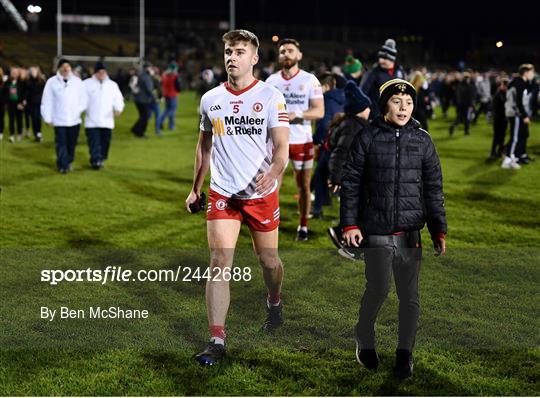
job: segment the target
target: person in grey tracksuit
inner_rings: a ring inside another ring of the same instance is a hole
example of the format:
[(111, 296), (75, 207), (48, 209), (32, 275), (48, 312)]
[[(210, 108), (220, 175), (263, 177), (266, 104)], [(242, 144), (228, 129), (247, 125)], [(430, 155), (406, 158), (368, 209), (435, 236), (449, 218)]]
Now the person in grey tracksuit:
[(527, 139), (529, 135), (529, 125), (532, 112), (531, 105), (531, 99), (532, 91), (529, 83), (534, 77), (535, 70), (533, 64), (522, 64), (519, 69), (519, 76), (513, 79), (510, 83), (507, 92), (505, 106), (505, 112), (510, 124), (510, 140), (507, 146), (507, 151), (501, 167), (506, 168), (519, 168), (519, 164), (528, 164), (531, 160), (526, 151)]

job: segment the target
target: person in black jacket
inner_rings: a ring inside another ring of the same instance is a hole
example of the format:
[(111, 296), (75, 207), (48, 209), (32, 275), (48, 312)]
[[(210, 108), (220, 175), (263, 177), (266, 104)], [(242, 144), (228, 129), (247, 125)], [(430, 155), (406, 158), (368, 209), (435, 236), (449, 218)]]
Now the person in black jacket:
[(131, 129), (132, 133), (138, 138), (148, 138), (145, 134), (150, 114), (150, 107), (154, 104), (156, 100), (153, 93), (153, 81), (150, 74), (151, 64), (145, 63), (141, 72), (137, 77), (136, 83), (133, 83), (133, 86), (137, 92), (135, 94), (135, 102), (139, 115), (137, 120)]
[(340, 217), (343, 228), (343, 238), (347, 245), (355, 247), (364, 246), (366, 285), (360, 306), (358, 323), (356, 327), (357, 359), (369, 369), (377, 369), (379, 361), (375, 348), (375, 335), (374, 326), (377, 315), (389, 291), (391, 276), (393, 272), (399, 301), (399, 333), (394, 374), (397, 378), (411, 377), (413, 364), (412, 351), (414, 346), (419, 314), (418, 280), (421, 260), (420, 232), (426, 221), (434, 244), (436, 255), (445, 254), (445, 235), (447, 231), (440, 160), (430, 136), (411, 116), (415, 106), (416, 92), (413, 86), (405, 80), (395, 79), (381, 85), (379, 104), (384, 116), (376, 118), (370, 126), (355, 138), (345, 163), (341, 184), (341, 196)]
[(41, 121), (41, 114), (40, 112), (42, 96), (46, 82), (45, 77), (41, 72), (39, 66), (30, 67), (29, 77), (26, 83), (26, 104), (31, 120), (32, 128), (36, 142), (42, 142)]
[(500, 158), (503, 153), (505, 136), (508, 125), (508, 122), (505, 113), (506, 92), (508, 87), (508, 78), (503, 78), (500, 83), (499, 87), (493, 97), (492, 106), (493, 104), (493, 139), (490, 157), (489, 160), (495, 160)]
[[(333, 121), (331, 127), (331, 132), (325, 144), (330, 152), (328, 165), (329, 171), (328, 184), (334, 193), (338, 191), (341, 185), (342, 170), (349, 150), (355, 137), (363, 131), (369, 124), (368, 120), (369, 118), (371, 101), (356, 84), (354, 81), (348, 81), (345, 87), (345, 105), (344, 109), (345, 113)], [(353, 252), (345, 249), (343, 244), (341, 226), (328, 228), (328, 233), (335, 246), (339, 249), (339, 253), (347, 258), (356, 259)]]
[(331, 155), (323, 144), (326, 140), (330, 123), (337, 113), (342, 113), (344, 108), (345, 98), (344, 90), (336, 88), (336, 80), (334, 75), (328, 71), (318, 77), (321, 84), (324, 98), (324, 108), (325, 112), (323, 118), (316, 121), (315, 133), (313, 136), (313, 142), (316, 148), (315, 152), (317, 161), (317, 165), (311, 181), (312, 191), (314, 191), (315, 195), (311, 212), (313, 218), (323, 218), (323, 205), (331, 205), (331, 200), (329, 194), (327, 182), (328, 176), (328, 161)]
[(371, 118), (373, 119), (379, 115), (380, 111), (377, 102), (379, 95), (379, 87), (386, 82), (394, 78), (405, 78), (405, 73), (403, 69), (396, 61), (398, 53), (395, 40), (391, 39), (387, 39), (384, 44), (378, 52), (378, 63), (374, 68), (363, 75), (360, 86), (372, 101), (371, 110)]
[(458, 83), (456, 87), (455, 98), (456, 111), (457, 115), (455, 120), (449, 129), (449, 134), (452, 135), (456, 126), (462, 123), (464, 123), (465, 135), (469, 135), (470, 113), (474, 108), (474, 102), (476, 95), (476, 88), (472, 82), (470, 73), (465, 72), (462, 78)]

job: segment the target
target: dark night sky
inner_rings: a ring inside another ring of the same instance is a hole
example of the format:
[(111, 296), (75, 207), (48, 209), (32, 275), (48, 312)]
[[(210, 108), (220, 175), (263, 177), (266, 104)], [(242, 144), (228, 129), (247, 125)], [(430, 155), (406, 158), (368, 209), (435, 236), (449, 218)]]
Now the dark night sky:
[[(425, 1), (413, 2), (404, 0), (399, 2), (374, 0), (360, 1), (326, 0), (296, 1), (266, 0), (255, 1), (245, 0), (236, 0), (238, 25), (248, 21), (258, 21), (268, 23), (295, 23), (325, 25), (341, 25), (388, 28), (399, 27), (420, 33), (453, 36), (464, 31), (480, 36), (485, 35), (502, 34), (521, 37), (533, 35), (538, 38), (540, 30), (540, 3), (531, 1), (508, 2), (506, 7), (501, 6), (499, 1), (483, 2), (456, 0)], [(229, 0), (190, 0), (146, 0), (147, 12), (148, 17), (209, 19), (224, 20), (228, 19)], [(138, 1), (118, 0), (63, 0), (65, 12), (117, 15), (127, 14), (132, 16), (136, 13)], [(39, 4), (49, 12), (43, 18), (48, 20), (56, 10), (56, 0), (13, 0), (19, 10), (24, 9), (29, 4)]]

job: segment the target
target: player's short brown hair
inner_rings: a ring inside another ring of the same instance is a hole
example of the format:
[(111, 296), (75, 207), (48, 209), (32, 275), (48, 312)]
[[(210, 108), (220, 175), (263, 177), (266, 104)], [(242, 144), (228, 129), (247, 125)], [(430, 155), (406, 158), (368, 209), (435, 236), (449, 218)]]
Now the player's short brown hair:
[(290, 38), (285, 38), (281, 40), (280, 40), (278, 44), (278, 48), (286, 44), (291, 44), (295, 45), (300, 51), (300, 44), (296, 39)]
[(230, 43), (234, 44), (238, 42), (248, 42), (252, 44), (257, 50), (259, 46), (259, 40), (255, 34), (247, 30), (240, 29), (238, 30), (233, 30), (228, 32), (223, 35), (222, 39), (224, 43)]
[(521, 64), (518, 70), (520, 76), (524, 75), (527, 72), (534, 69), (534, 65), (530, 64)]

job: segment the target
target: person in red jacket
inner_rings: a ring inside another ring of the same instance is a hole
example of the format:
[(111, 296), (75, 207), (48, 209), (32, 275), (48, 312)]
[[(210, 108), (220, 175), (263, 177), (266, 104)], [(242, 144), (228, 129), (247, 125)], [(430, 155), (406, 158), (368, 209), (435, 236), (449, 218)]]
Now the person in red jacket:
[(158, 125), (162, 130), (165, 121), (168, 117), (169, 122), (168, 125), (169, 130), (174, 130), (174, 124), (178, 101), (178, 97), (180, 90), (180, 85), (178, 72), (178, 67), (176, 62), (172, 62), (162, 76), (162, 94), (165, 99), (165, 109), (158, 121)]

